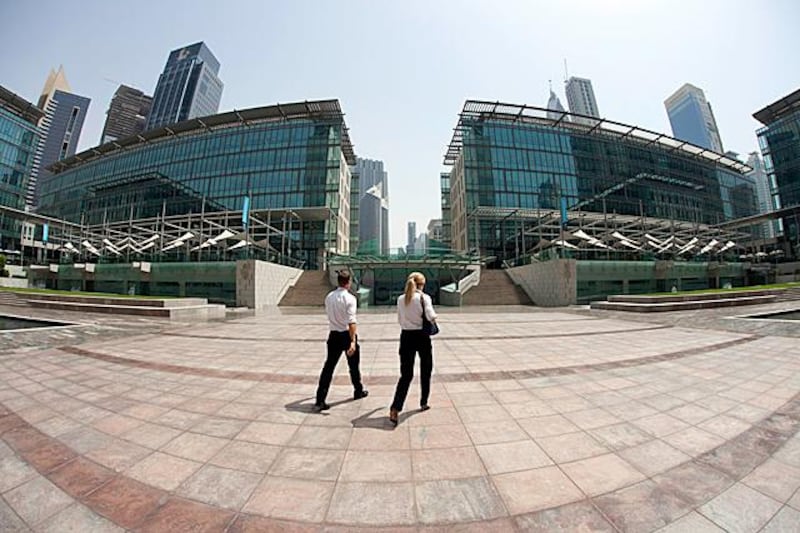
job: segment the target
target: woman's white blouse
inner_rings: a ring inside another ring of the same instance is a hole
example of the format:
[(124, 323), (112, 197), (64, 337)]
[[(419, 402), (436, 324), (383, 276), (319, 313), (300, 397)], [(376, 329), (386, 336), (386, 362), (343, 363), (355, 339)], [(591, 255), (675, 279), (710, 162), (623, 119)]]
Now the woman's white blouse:
[(422, 318), (423, 304), (420, 303), (420, 298), (423, 299), (426, 316), (430, 322), (437, 318), (430, 296), (420, 291), (416, 291), (408, 305), (405, 304), (405, 295), (401, 294), (398, 298), (397, 302), (398, 316), (398, 322), (403, 330), (422, 330)]

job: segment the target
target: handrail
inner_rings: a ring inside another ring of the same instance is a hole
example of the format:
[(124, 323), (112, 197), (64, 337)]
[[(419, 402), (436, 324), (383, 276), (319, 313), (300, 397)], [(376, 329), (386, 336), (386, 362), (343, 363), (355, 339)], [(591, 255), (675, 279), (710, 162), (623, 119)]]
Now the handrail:
[(457, 291), (463, 294), (471, 288), (478, 285), (480, 281), (480, 269), (475, 269), (469, 274), (457, 282)]

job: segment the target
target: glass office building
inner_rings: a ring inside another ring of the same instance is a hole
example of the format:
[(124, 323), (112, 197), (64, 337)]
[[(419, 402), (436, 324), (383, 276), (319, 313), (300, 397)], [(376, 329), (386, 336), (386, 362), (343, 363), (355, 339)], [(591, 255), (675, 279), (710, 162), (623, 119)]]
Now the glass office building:
[[(36, 125), (45, 114), (42, 110), (15, 94), (0, 86), (0, 205), (22, 210), (25, 206), (26, 189), (32, 169), (35, 152), (42, 134)], [(19, 246), (20, 236), (19, 222), (11, 218), (0, 215), (0, 254), (4, 249), (17, 250)]]
[(789, 254), (795, 257), (800, 257), (800, 191), (800, 89), (756, 112), (753, 116), (765, 126), (756, 132), (764, 159), (764, 163), (773, 196), (773, 209), (784, 211), (784, 216), (781, 220), (782, 238), (787, 244)]
[(750, 169), (742, 162), (654, 132), (602, 119), (590, 125), (571, 120), (570, 113), (525, 106), (487, 102), (466, 101), (444, 163), (453, 167), (448, 178), (442, 177), (443, 213), (450, 212), (449, 236), (454, 250), (496, 257), (498, 262), (516, 257), (535, 246), (539, 235), (527, 232), (527, 241), (521, 247), (519, 236), (530, 226), (547, 219), (570, 219), (592, 212), (599, 231), (603, 216), (626, 215), (653, 220), (676, 221), (706, 226), (754, 214), (756, 206), (754, 183), (743, 174)]
[[(291, 245), (287, 252), (310, 268), (318, 268), (327, 253), (347, 254), (350, 250), (351, 165), (356, 164), (353, 148), (338, 100), (325, 100), (248, 109), (188, 120), (93, 148), (52, 165), (55, 178), (46, 184), (42, 192), (41, 213), (74, 222), (93, 225), (192, 213), (201, 216), (209, 213), (232, 212), (231, 217), (242, 216), (247, 202), (249, 214), (280, 229), (282, 234), (270, 238), (289, 240)], [(269, 241), (266, 246), (281, 249), (281, 245)]]

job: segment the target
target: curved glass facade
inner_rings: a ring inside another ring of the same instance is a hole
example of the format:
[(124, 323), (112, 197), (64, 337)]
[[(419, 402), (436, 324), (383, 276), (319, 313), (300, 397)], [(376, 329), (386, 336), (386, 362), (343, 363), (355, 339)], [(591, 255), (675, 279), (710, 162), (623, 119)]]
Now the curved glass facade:
[[(714, 224), (756, 213), (755, 184), (732, 165), (723, 165), (677, 148), (595, 128), (559, 125), (557, 120), (518, 121), (492, 116), (470, 116), (465, 113), (459, 121), (457, 150), (450, 176), (450, 210), (452, 218), (452, 243), (455, 250), (479, 248), (481, 254), (503, 259), (515, 255), (506, 245), (520, 227), (505, 227), (500, 223), (510, 210), (528, 211), (533, 216), (542, 211), (559, 211), (563, 201), (570, 212), (590, 212), (650, 217), (699, 224)], [(495, 220), (490, 216), (470, 217), (477, 209), (489, 213), (494, 207), (499, 211)]]
[(282, 213), (291, 212), (297, 221), (291, 227), (291, 239), (298, 247), (291, 254), (314, 267), (321, 248), (341, 254), (349, 251), (350, 192), (351, 178), (345, 148), (350, 147), (341, 113), (251, 121), (234, 119), (214, 127), (204, 127), (215, 117), (205, 117), (185, 133), (171, 134), (169, 130), (152, 140), (135, 141), (119, 149), (98, 147), (99, 155), (86, 151), (56, 169), (56, 178), (43, 185), (40, 212), (60, 218), (91, 225), (178, 214), (243, 210), (243, 197), (250, 196), (250, 211), (267, 219), (270, 212)]
[[(0, 205), (20, 209), (24, 209), (26, 189), (31, 172), (36, 148), (40, 140), (40, 132), (35, 123), (43, 116), (42, 112), (14, 94), (0, 87)], [(0, 249), (17, 247), (20, 239), (20, 228), (18, 222), (10, 218), (0, 216)]]

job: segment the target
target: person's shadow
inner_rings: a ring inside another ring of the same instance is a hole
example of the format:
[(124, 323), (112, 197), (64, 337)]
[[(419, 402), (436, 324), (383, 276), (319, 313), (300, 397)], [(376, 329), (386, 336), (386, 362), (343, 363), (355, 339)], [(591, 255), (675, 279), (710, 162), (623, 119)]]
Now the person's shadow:
[[(383, 408), (376, 408), (350, 420), (354, 428), (367, 428), (391, 431), (397, 428), (391, 423), (388, 417), (384, 415), (374, 416), (376, 412), (385, 410)], [(398, 418), (398, 425), (412, 416), (420, 411), (413, 411), (401, 413)]]
[[(315, 414), (328, 415), (327, 411), (314, 411), (315, 397), (309, 397), (288, 403), (284, 406), (287, 411), (298, 412), (311, 413)], [(329, 403), (329, 407), (333, 408), (337, 406), (355, 401), (354, 399), (351, 398)]]

